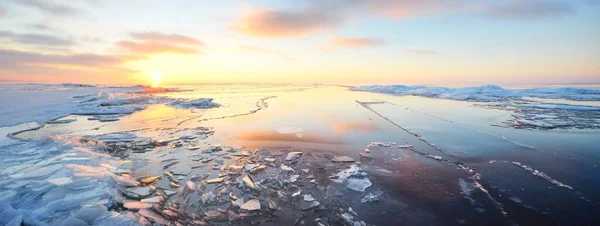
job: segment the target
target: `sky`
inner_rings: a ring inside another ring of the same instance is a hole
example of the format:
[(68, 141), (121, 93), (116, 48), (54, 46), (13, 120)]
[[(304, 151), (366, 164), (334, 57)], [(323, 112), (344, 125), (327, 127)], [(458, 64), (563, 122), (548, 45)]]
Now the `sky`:
[(433, 85), (456, 84), (531, 84), (554, 83), (600, 83), (600, 0), (338, 0), (251, 1), (133, 0), (1, 0), (0, 5), (0, 82), (131, 84), (249, 83), (319, 83), (348, 85), (355, 84), (413, 84)]

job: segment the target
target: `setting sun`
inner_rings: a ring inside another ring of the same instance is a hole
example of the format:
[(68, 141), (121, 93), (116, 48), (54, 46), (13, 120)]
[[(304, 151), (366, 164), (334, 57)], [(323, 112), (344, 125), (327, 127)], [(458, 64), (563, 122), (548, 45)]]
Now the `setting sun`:
[(154, 87), (158, 87), (160, 83), (161, 74), (159, 73), (153, 73), (152, 76), (152, 86)]

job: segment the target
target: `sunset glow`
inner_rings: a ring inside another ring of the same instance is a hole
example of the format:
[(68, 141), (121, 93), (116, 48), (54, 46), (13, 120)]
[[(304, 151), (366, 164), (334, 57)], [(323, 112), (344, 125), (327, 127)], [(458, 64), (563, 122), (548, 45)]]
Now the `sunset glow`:
[(156, 72), (152, 74), (152, 86), (155, 87), (159, 87), (161, 78), (161, 74)]
[(78, 1), (50, 0), (43, 4), (32, 4), (40, 0), (10, 1), (0, 3), (0, 58), (3, 62), (0, 77), (4, 80), (52, 83), (59, 82), (149, 84), (146, 71), (159, 71), (170, 76), (159, 79), (161, 84), (187, 83), (270, 82), (366, 84), (506, 84), (548, 82), (600, 82), (600, 31), (597, 27), (600, 20), (600, 6), (587, 1), (541, 0), (458, 1), (452, 4), (445, 1), (291, 1), (275, 3), (271, 1), (256, 1), (245, 3), (232, 1), (211, 3), (187, 1), (168, 3), (152, 0), (147, 5), (135, 1)]

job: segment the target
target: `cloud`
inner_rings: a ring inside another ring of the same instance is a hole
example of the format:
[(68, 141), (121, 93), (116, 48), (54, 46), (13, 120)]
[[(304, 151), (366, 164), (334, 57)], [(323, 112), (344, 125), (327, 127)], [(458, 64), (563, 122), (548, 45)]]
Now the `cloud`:
[(396, 0), (392, 1), (388, 0), (365, 0), (367, 1), (362, 1), (370, 11), (392, 18), (399, 19), (408, 17), (421, 16), (435, 14), (441, 14), (466, 9), (478, 1), (464, 0), (454, 0), (450, 1), (444, 0), (421, 0), (417, 1), (411, 0)]
[(334, 37), (330, 39), (330, 44), (335, 46), (348, 47), (354, 48), (371, 47), (377, 46), (385, 44), (386, 43), (382, 40), (384, 39), (376, 38), (358, 38), (338, 37)]
[(389, 1), (387, 0), (366, 0), (362, 2), (373, 12), (395, 19), (403, 19), (409, 17), (414, 17), (436, 15), (440, 15), (450, 13), (477, 14), (481, 14), (488, 17), (498, 19), (536, 19), (559, 15), (574, 12), (569, 4), (550, 0), (506, 0), (490, 1), (468, 0), (456, 0), (452, 1), (442, 0), (422, 0), (418, 1), (402, 0)]
[(65, 5), (58, 3), (54, 3), (49, 1), (41, 0), (18, 0), (16, 2), (22, 5), (30, 7), (52, 15), (59, 16), (72, 16), (77, 15), (81, 13), (78, 9)]
[(114, 66), (123, 62), (127, 57), (110, 56), (94, 54), (42, 54), (31, 52), (27, 52), (12, 50), (0, 49), (0, 66), (5, 67), (9, 67), (10, 65), (33, 66), (61, 66), (94, 67), (99, 67)]
[(158, 54), (162, 53), (183, 54), (197, 54), (202, 53), (201, 50), (195, 49), (193, 48), (166, 43), (146, 42), (121, 41), (120, 41), (115, 44), (120, 47), (129, 51), (133, 53), (142, 54)]
[(234, 29), (252, 36), (267, 37), (293, 37), (309, 35), (325, 30), (330, 29), (343, 23), (351, 16), (351, 12), (357, 4), (358, 1), (354, 0), (349, 1), (345, 0), (330, 0), (314, 1), (296, 1), (295, 4), (302, 3), (294, 6), (292, 10), (268, 9), (250, 9), (243, 13), (242, 17), (233, 25)]
[(282, 55), (283, 55), (283, 53), (279, 51), (271, 49), (264, 48), (255, 46), (247, 45), (237, 45), (236, 49), (242, 51), (256, 53), (263, 54)]
[(62, 77), (60, 78), (77, 76), (76, 79), (82, 79), (82, 76), (93, 76), (97, 81), (101, 81), (102, 77), (117, 75), (123, 77), (135, 72), (121, 66), (125, 61), (138, 59), (128, 56), (118, 56), (91, 54), (42, 54), (31, 52), (18, 51), (14, 50), (0, 49), (0, 78), (18, 80), (28, 76), (36, 76), (50, 81), (54, 78)]
[(62, 47), (75, 45), (76, 43), (71, 40), (61, 38), (49, 35), (44, 34), (26, 33), (17, 33), (10, 31), (6, 31), (0, 30), (0, 39), (4, 39), (9, 40), (12, 42), (23, 44), (37, 45), (56, 46), (60, 46)]
[(313, 12), (290, 12), (271, 10), (252, 10), (245, 15), (240, 22), (235, 25), (236, 29), (247, 34), (255, 36), (274, 37), (278, 37), (301, 36), (311, 34), (331, 27), (339, 23), (341, 21), (332, 14)]
[(192, 37), (176, 34), (167, 34), (155, 32), (140, 32), (138, 33), (131, 33), (130, 36), (132, 40), (126, 40), (117, 42), (116, 44), (119, 48), (124, 49), (132, 53), (145, 55), (166, 53), (175, 54), (201, 54), (203, 49), (200, 49), (206, 45), (201, 41)]
[(197, 39), (187, 36), (176, 34), (166, 34), (155, 32), (135, 32), (130, 34), (133, 39), (154, 42), (173, 42), (181, 44), (193, 45), (204, 46), (205, 44), (201, 41)]
[(468, 15), (482, 15), (489, 18), (504, 19), (536, 19), (574, 12), (568, 3), (558, 2), (551, 0), (500, 0), (492, 1), (470, 0), (347, 0), (322, 0), (320, 1), (298, 1), (304, 4), (296, 4), (293, 10), (257, 9), (247, 10), (233, 26), (235, 30), (254, 36), (265, 37), (293, 37), (309, 35), (333, 28), (349, 20), (359, 18), (370, 13), (393, 19), (404, 19), (412, 17), (435, 16), (456, 13)]
[(507, 0), (497, 4), (489, 5), (485, 11), (486, 15), (493, 18), (508, 19), (540, 19), (558, 15), (568, 14), (574, 12), (571, 6), (565, 3), (539, 0)]

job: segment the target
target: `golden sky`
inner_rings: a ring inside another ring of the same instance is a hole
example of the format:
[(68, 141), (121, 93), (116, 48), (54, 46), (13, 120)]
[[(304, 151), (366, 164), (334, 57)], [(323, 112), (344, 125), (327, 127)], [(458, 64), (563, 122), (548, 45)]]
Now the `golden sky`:
[(154, 79), (162, 84), (248, 82), (362, 84), (476, 84), (575, 83), (600, 82), (600, 4), (584, 0), (458, 0), (454, 1), (434, 0), (409, 1), (363, 0), (238, 1), (190, 1), (130, 0), (126, 1), (8, 0), (0, 2), (0, 82), (31, 82), (54, 83), (66, 82), (110, 84), (152, 84)]

